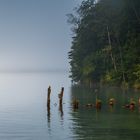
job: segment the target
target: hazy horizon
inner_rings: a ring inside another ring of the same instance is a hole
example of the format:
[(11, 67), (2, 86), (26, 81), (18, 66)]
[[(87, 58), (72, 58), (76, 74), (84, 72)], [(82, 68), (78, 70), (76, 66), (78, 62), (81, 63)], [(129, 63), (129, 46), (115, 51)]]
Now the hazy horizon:
[(62, 68), (64, 69), (56, 68), (55, 68), (41, 69), (37, 68), (39, 69), (35, 68), (37, 69), (32, 68), (34, 69), (27, 69), (29, 68), (24, 69), (20, 69), (14, 68), (16, 69), (4, 69), (2, 70), (1, 68), (0, 73), (44, 73), (48, 72), (46, 73), (51, 72), (67, 72), (68, 74), (69, 70), (68, 68), (66, 69)]
[(2, 0), (0, 3), (0, 31), (1, 29), (0, 36), (0, 72), (25, 71), (35, 71), (56, 70), (54, 69), (63, 70), (68, 70), (69, 66), (68, 59), (68, 52), (71, 46), (71, 33), (69, 24), (67, 22), (67, 14), (73, 12), (74, 7), (76, 7), (80, 1), (73, 0), (71, 1), (62, 0), (58, 1), (38, 0)]

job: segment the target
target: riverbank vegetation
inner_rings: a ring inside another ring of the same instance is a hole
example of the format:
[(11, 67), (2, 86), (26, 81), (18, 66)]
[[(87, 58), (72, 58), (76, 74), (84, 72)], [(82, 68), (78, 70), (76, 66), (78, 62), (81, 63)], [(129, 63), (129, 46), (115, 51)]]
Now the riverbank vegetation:
[(127, 87), (129, 86), (131, 87), (140, 88), (140, 7), (140, 0), (97, 0), (99, 1), (93, 0), (84, 0), (79, 7), (75, 7), (75, 13), (71, 14), (68, 14), (68, 21), (72, 26), (73, 37), (72, 38), (72, 45), (69, 54), (70, 63), (71, 67), (71, 74), (70, 76), (74, 82), (82, 84), (92, 85), (96, 83), (108, 84), (113, 85), (123, 85)]

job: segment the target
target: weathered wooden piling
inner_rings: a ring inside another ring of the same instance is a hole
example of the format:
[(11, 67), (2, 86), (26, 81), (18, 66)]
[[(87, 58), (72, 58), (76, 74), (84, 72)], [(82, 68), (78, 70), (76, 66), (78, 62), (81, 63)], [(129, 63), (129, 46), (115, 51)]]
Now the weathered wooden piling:
[(72, 106), (73, 104), (73, 108), (74, 110), (79, 108), (79, 102), (76, 98), (74, 100), (73, 98)]
[(130, 110), (134, 110), (136, 106), (136, 103), (132, 97), (130, 100), (130, 104), (129, 108)]
[(49, 86), (48, 89), (48, 93), (47, 100), (50, 100), (51, 88), (51, 86)]
[(47, 107), (50, 108), (50, 97), (51, 91), (51, 87), (49, 85), (48, 89), (47, 98)]
[(63, 97), (64, 91), (64, 87), (62, 87), (61, 90), (60, 94), (58, 94), (59, 102), (59, 110), (61, 114), (61, 119), (63, 116), (63, 103), (62, 105), (63, 101)]
[(96, 104), (95, 105), (96, 109), (101, 109), (102, 105), (102, 101), (98, 99), (96, 99)]
[(58, 94), (59, 100), (59, 105), (62, 105), (63, 100), (64, 88), (63, 86), (61, 89), (61, 91), (59, 95)]
[(123, 107), (128, 109), (132, 111), (135, 109), (136, 105), (136, 103), (132, 97), (130, 100), (130, 103), (123, 106)]

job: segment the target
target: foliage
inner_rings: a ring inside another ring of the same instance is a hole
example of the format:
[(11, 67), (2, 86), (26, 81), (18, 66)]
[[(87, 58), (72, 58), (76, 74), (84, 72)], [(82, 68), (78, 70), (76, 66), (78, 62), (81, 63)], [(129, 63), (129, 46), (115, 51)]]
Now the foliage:
[(71, 76), (72, 80), (76, 82), (83, 83), (86, 81), (95, 82), (105, 82), (109, 83), (110, 82), (114, 84), (129, 83), (132, 85), (137, 82), (138, 84), (140, 81), (140, 47), (140, 4), (140, 0), (97, 0), (99, 1), (93, 0), (84, 0), (79, 7), (75, 8), (75, 14), (68, 14), (68, 22), (73, 25), (72, 30), (73, 33), (71, 51), (69, 52), (69, 56), (71, 68)]

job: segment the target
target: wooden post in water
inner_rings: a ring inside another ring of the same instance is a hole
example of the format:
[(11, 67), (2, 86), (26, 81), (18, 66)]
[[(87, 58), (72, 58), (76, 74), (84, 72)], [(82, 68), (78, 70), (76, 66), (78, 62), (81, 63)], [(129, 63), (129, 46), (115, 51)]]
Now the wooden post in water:
[(64, 90), (64, 86), (63, 88), (62, 86), (61, 91), (59, 95), (59, 105), (62, 105), (63, 98)]
[(47, 100), (47, 106), (49, 110), (50, 108), (50, 97), (51, 91), (51, 87), (49, 85), (48, 89)]
[(59, 110), (61, 114), (61, 118), (63, 118), (63, 105), (62, 104), (63, 100), (64, 88), (63, 86), (61, 89), (61, 91), (59, 95), (58, 93), (59, 101)]
[(72, 103), (74, 111), (79, 108), (79, 101), (75, 98), (74, 98)]
[(62, 103), (59, 103), (59, 109), (61, 118), (63, 121), (63, 107)]

